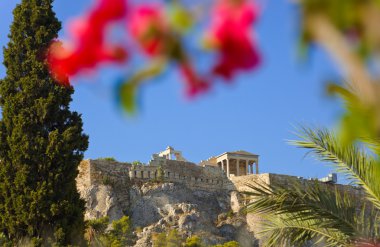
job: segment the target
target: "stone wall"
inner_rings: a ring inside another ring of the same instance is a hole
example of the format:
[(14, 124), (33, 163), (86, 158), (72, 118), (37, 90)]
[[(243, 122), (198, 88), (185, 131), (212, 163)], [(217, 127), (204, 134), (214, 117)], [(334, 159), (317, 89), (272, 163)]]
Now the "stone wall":
[(105, 216), (108, 216), (112, 220), (116, 220), (127, 214), (130, 206), (129, 191), (130, 180), (128, 174), (128, 172), (132, 165), (128, 163), (123, 163), (106, 160), (83, 160), (79, 166), (79, 173), (77, 179), (77, 187), (81, 196), (86, 202), (86, 208), (85, 219), (93, 219)]
[(97, 184), (117, 182), (121, 183), (125, 183), (129, 181), (129, 171), (132, 166), (130, 163), (122, 163), (114, 161), (104, 160), (87, 160), (83, 162), (89, 164), (90, 182), (92, 184)]
[[(94, 184), (112, 183), (116, 181), (121, 184), (125, 184), (129, 182), (134, 183), (138, 183), (158, 180), (159, 168), (163, 173), (162, 182), (172, 182), (184, 184), (190, 189), (204, 190), (209, 191), (224, 191), (229, 192), (236, 191), (240, 192), (249, 190), (248, 184), (253, 183), (277, 184), (286, 185), (293, 180), (298, 180), (304, 183), (310, 183), (314, 181), (293, 176), (274, 174), (270, 173), (258, 174), (254, 174), (243, 176), (231, 176), (229, 180), (225, 173), (217, 167), (213, 166), (200, 166), (190, 162), (184, 161), (170, 160), (159, 158), (151, 161), (149, 165), (133, 165), (129, 163), (122, 163), (114, 161), (102, 160), (86, 160), (82, 161), (79, 167), (79, 174), (77, 180), (79, 187), (88, 187)], [(343, 191), (348, 191), (352, 194), (362, 196), (362, 191), (352, 186), (342, 185), (332, 185)]]
[(125, 183), (130, 182), (131, 184), (158, 180), (158, 170), (161, 169), (163, 173), (162, 182), (173, 182), (183, 184), (190, 189), (212, 191), (223, 191), (227, 189), (235, 190), (232, 184), (223, 171), (216, 167), (212, 166), (199, 166), (190, 162), (171, 160), (160, 160), (161, 162), (154, 160), (148, 165), (133, 165), (129, 163), (123, 163), (105, 160), (83, 160), (79, 167), (79, 175), (77, 179), (78, 185), (84, 187), (96, 184), (102, 184)]
[(162, 168), (163, 175), (162, 179), (166, 182), (174, 182), (183, 184), (191, 189), (203, 190), (210, 191), (225, 190), (225, 186), (230, 183), (225, 174), (219, 168), (210, 166), (199, 166), (191, 162), (171, 160), (161, 160), (161, 162), (151, 162), (150, 165), (140, 165), (132, 166), (129, 172), (129, 176), (132, 181), (146, 181), (159, 179), (158, 176), (158, 170)]

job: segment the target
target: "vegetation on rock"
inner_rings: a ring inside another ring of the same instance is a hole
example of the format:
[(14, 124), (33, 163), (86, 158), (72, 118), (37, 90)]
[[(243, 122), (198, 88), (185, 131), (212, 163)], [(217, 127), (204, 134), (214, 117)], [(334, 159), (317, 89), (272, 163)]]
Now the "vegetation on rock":
[(109, 224), (109, 218), (105, 217), (93, 220), (87, 222), (86, 236), (89, 246), (98, 247), (108, 246), (113, 247), (131, 246), (134, 242), (134, 238), (132, 232), (131, 222), (128, 216), (124, 216), (120, 219), (112, 222), (112, 230), (106, 231)]
[[(153, 247), (205, 247), (209, 245), (205, 245), (199, 236), (195, 235), (192, 236), (187, 238), (183, 236), (175, 229), (172, 230), (168, 232), (164, 232), (157, 234), (153, 237)], [(240, 246), (238, 242), (234, 241), (230, 241), (223, 244), (213, 245), (215, 246), (208, 246), (211, 247), (238, 247)]]
[(113, 157), (105, 157), (103, 158), (99, 158), (99, 160), (110, 161), (116, 162), (116, 159)]

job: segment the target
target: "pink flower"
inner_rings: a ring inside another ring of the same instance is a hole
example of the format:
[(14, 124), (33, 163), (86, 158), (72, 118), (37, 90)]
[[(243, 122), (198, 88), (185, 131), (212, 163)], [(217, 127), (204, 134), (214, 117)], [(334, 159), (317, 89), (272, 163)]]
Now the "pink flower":
[(145, 5), (134, 8), (132, 11), (130, 19), (128, 21), (128, 26), (131, 33), (134, 38), (138, 43), (146, 54), (150, 56), (155, 56), (163, 53), (165, 49), (165, 45), (166, 27), (164, 20), (164, 16), (162, 13), (162, 9), (160, 6), (146, 5)]
[(250, 31), (254, 22), (258, 14), (258, 8), (251, 2), (247, 0), (218, 0), (213, 12), (211, 28), (208, 36), (213, 45), (215, 45), (220, 55), (219, 61), (215, 66), (213, 70), (214, 74), (219, 75), (227, 79), (231, 79), (236, 72), (240, 70), (248, 70), (253, 69), (259, 65), (260, 61), (260, 57), (254, 40)]
[(126, 14), (126, 5), (125, 0), (99, 0), (95, 8), (88, 13), (87, 16), (79, 18), (73, 22), (70, 28), (70, 32), (75, 41), (74, 47), (65, 47), (54, 41), (48, 52), (48, 61), (52, 73), (61, 84), (68, 84), (68, 76), (72, 76), (85, 69), (92, 69), (101, 62), (121, 62), (127, 59), (127, 52), (120, 46), (106, 44), (105, 39), (106, 29), (111, 22), (123, 18)]
[(184, 78), (187, 87), (186, 92), (187, 96), (191, 97), (191, 98), (195, 96), (208, 90), (210, 86), (208, 82), (201, 78), (196, 73), (190, 63), (185, 62), (180, 64), (179, 63), (180, 69), (180, 70)]

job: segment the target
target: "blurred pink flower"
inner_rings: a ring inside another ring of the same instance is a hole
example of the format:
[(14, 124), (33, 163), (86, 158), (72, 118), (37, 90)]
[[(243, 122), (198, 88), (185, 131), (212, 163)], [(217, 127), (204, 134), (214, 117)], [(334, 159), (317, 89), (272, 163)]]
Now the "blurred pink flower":
[(131, 15), (128, 21), (128, 26), (131, 33), (134, 38), (138, 43), (146, 54), (150, 56), (155, 56), (160, 54), (164, 51), (165, 47), (166, 25), (165, 26), (164, 16), (162, 13), (162, 7), (153, 5), (143, 5), (135, 8), (131, 10)]
[(48, 53), (48, 60), (51, 71), (58, 81), (63, 84), (68, 84), (68, 77), (76, 74), (84, 69), (93, 69), (98, 63), (111, 61), (114, 62), (121, 62), (126, 60), (127, 56), (126, 50), (120, 46), (106, 44), (105, 39), (106, 29), (111, 22), (123, 18), (127, 13), (126, 0), (99, 0), (96, 5), (86, 16), (76, 19), (71, 25), (69, 30), (76, 43), (71, 47), (65, 47), (61, 44), (54, 42), (51, 46)]
[(213, 70), (214, 74), (219, 75), (227, 79), (231, 79), (238, 70), (248, 70), (253, 69), (259, 65), (260, 61), (260, 56), (251, 32), (252, 26), (256, 20), (259, 11), (257, 6), (252, 2), (248, 0), (218, 0), (213, 10), (211, 27), (208, 34), (208, 38), (212, 45), (216, 47), (220, 55), (219, 61), (215, 66)]
[(210, 84), (205, 80), (198, 75), (195, 71), (191, 64), (189, 63), (184, 62), (179, 65), (180, 66), (180, 70), (184, 78), (187, 87), (186, 92), (187, 96), (191, 98), (195, 96), (208, 90), (210, 86)]

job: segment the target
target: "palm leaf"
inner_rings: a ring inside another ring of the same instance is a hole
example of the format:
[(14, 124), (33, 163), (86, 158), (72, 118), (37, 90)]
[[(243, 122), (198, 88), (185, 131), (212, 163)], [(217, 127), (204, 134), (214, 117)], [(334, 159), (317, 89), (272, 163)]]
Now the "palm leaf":
[[(305, 127), (301, 129), (299, 136), (302, 140), (291, 141), (290, 143), (298, 147), (310, 149), (315, 156), (322, 161), (332, 163), (337, 172), (344, 174), (349, 181), (354, 185), (360, 186), (366, 193), (367, 199), (373, 203), (380, 210), (380, 165), (374, 157), (367, 155), (364, 148), (354, 144), (342, 146), (335, 134), (331, 133), (325, 129), (321, 129), (313, 130), (313, 129)], [(378, 144), (371, 146), (375, 147), (380, 146), (376, 141), (371, 141)]]
[(286, 214), (279, 216), (273, 216), (273, 215), (264, 217), (265, 221), (263, 225), (264, 230), (260, 231), (258, 234), (265, 240), (263, 246), (273, 247), (274, 246), (301, 246), (312, 243), (314, 247), (319, 244), (326, 246), (349, 246), (349, 237), (338, 230), (333, 228), (321, 227), (320, 224), (320, 220), (302, 220), (293, 217), (295, 214)]
[(298, 181), (295, 179), (286, 185), (246, 184), (251, 190), (243, 193), (254, 201), (248, 204), (244, 209), (244, 213), (271, 214), (279, 215), (284, 214), (294, 214), (292, 218), (307, 220), (316, 220), (322, 218), (326, 220), (326, 227), (334, 228), (338, 228), (345, 232), (346, 235), (353, 235), (355, 231), (355, 224), (353, 223), (356, 207), (353, 202), (355, 201), (346, 193), (335, 190), (331, 186), (312, 181)]
[(360, 195), (356, 195), (348, 192), (337, 186), (325, 184), (315, 181), (302, 180), (294, 179), (280, 185), (254, 182), (246, 185), (250, 190), (242, 193), (251, 201), (244, 207), (243, 212), (257, 214), (264, 218), (262, 226), (263, 230), (259, 232), (259, 236), (264, 238), (266, 246), (274, 246), (279, 243), (286, 245), (286, 240), (293, 244), (300, 245), (312, 240), (314, 244), (322, 242), (324, 246), (346, 246), (350, 243), (359, 242), (372, 242), (379, 238), (379, 223), (378, 210), (371, 205), (361, 205)]

